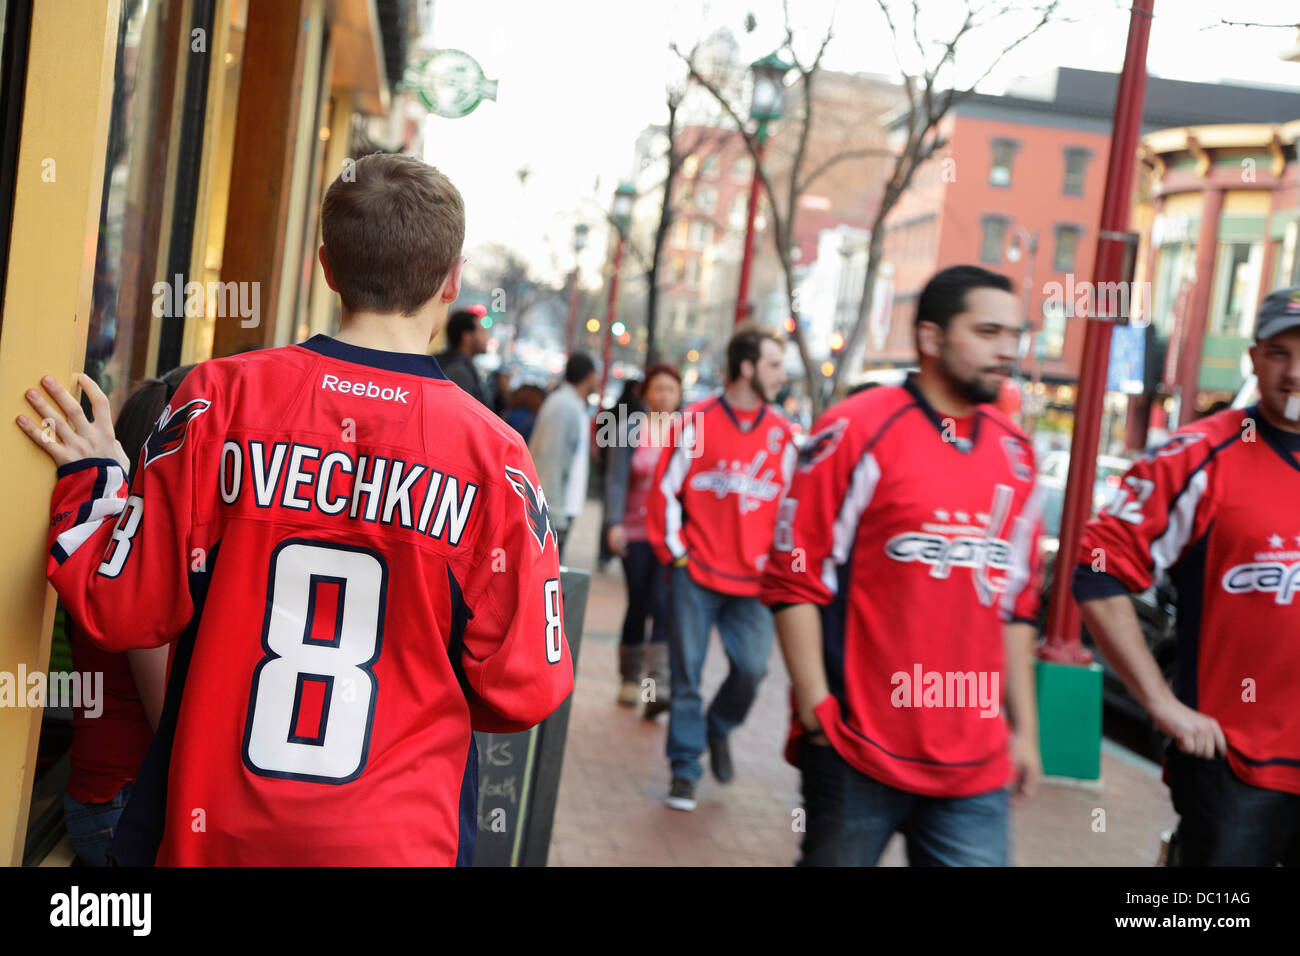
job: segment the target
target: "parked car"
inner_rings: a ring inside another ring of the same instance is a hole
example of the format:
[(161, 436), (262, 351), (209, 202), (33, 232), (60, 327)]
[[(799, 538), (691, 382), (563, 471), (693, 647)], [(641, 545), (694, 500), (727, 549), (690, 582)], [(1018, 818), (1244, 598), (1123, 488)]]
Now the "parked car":
[[(1172, 687), (1176, 665), (1176, 590), (1164, 576), (1153, 587), (1130, 597), (1148, 647), (1166, 680)], [(1045, 632), (1050, 608), (1054, 567), (1058, 550), (1064, 500), (1066, 458), (1064, 466), (1059, 460), (1055, 462), (1054, 476), (1044, 475), (1039, 478), (1044, 494), (1042, 551), (1045, 573), (1038, 625), (1041, 634)], [(1106, 708), (1135, 722), (1143, 729), (1150, 755), (1158, 760), (1168, 742), (1142, 707), (1137, 703), (1084, 626), (1082, 640), (1103, 669), (1103, 701)], [(1093, 515), (1104, 507), (1130, 464), (1126, 459), (1113, 456), (1101, 456), (1098, 461), (1098, 476), (1094, 484)]]

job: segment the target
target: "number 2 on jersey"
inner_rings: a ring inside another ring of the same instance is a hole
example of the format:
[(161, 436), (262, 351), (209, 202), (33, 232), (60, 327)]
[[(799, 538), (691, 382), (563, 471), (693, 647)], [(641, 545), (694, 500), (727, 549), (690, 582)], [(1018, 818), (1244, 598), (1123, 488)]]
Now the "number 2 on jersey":
[(377, 551), (304, 539), (287, 539), (277, 546), (271, 558), (262, 645), (266, 654), (254, 670), (243, 748), (245, 765), (259, 775), (342, 785), (358, 777), (366, 764), (377, 686), (372, 669), (381, 649), (388, 566)]

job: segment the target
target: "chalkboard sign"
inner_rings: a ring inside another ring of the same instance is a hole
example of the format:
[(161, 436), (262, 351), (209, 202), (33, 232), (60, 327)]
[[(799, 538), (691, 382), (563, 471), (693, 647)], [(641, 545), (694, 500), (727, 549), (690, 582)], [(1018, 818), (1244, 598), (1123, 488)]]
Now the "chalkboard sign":
[[(545, 722), (525, 732), (510, 734), (475, 732), (478, 751), (478, 825), (474, 866), (546, 866), (571, 703), (571, 696)], [(576, 671), (590, 581), (589, 572), (562, 567), (561, 577), (564, 629)]]

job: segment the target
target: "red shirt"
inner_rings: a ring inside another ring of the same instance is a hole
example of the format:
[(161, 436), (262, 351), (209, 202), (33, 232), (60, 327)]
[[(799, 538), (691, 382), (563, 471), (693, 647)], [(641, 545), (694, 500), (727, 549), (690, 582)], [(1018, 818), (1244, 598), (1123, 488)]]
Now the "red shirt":
[[(859, 771), (898, 789), (939, 797), (969, 796), (1003, 787), (1011, 777), (1007, 727), (1002, 715), (1005, 622), (1035, 619), (1038, 597), (1037, 543), (1040, 505), (1032, 445), (999, 411), (983, 405), (967, 421), (966, 437), (958, 421), (939, 416), (911, 381), (903, 387), (879, 387), (848, 399), (828, 410), (814, 426), (780, 517), (760, 596), (765, 604), (812, 603), (821, 607), (824, 658), (831, 694), (816, 708), (820, 723), (837, 752)], [(798, 765), (802, 726), (793, 715), (787, 758)]]
[(472, 730), (520, 731), (546, 718), (573, 689), (573, 669), (563, 632), (554, 532), (528, 451), (518, 434), (442, 374), (432, 357), (367, 350), (318, 335), (304, 344), (203, 362), (187, 376), (146, 443), (128, 495), (120, 465), (102, 458), (62, 467), (54, 492), (48, 574), (69, 611), (97, 644), (109, 651), (179, 642), (161, 726), (174, 727), (158, 863), (207, 865), (446, 864), (464, 861), (475, 830)]
[(700, 586), (731, 595), (755, 596), (771, 542), (778, 506), (793, 473), (797, 452), (789, 422), (768, 404), (758, 408), (747, 423), (720, 394), (696, 403), (686, 410), (671, 442), (662, 451), (647, 505), (648, 537), (660, 562), (667, 565), (687, 556), (690, 576)]
[(1254, 786), (1300, 794), (1300, 650), (1295, 639), (1300, 630), (1300, 435), (1274, 428), (1255, 409), (1228, 409), (1182, 428), (1134, 464), (1104, 512), (1089, 524), (1078, 557), (1073, 590), (1080, 601), (1147, 589), (1166, 570), (1178, 590), (1176, 695), (1184, 704), (1217, 719), (1228, 744), (1227, 761), (1237, 777)]
[(648, 530), (646, 520), (648, 495), (658, 463), (661, 449), (651, 442), (649, 434), (642, 434), (640, 445), (633, 450), (629, 464), (628, 489), (622, 524), (628, 541), (648, 542)]
[(79, 627), (69, 617), (67, 624), (73, 671), (82, 674), (102, 674), (102, 710), (98, 716), (87, 716), (85, 707), (75, 709), (72, 717), (73, 737), (69, 750), (70, 769), (66, 792), (75, 800), (88, 804), (109, 802), (126, 784), (135, 782), (153, 734), (125, 654), (105, 652), (87, 639)]

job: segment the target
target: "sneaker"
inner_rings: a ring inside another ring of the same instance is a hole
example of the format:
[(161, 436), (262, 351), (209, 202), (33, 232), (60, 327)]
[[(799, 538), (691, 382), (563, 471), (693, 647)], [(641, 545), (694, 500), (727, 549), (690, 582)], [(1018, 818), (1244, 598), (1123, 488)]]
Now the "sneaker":
[(674, 777), (671, 784), (670, 792), (666, 801), (667, 806), (673, 809), (684, 811), (694, 811), (697, 805), (696, 794), (697, 782), (688, 778)]
[(617, 702), (620, 706), (628, 708), (635, 708), (640, 701), (640, 684), (636, 682), (623, 680), (621, 684), (617, 700)]
[(727, 738), (709, 735), (708, 741), (711, 769), (716, 779), (721, 783), (725, 784), (731, 782), (734, 777), (734, 771)]

